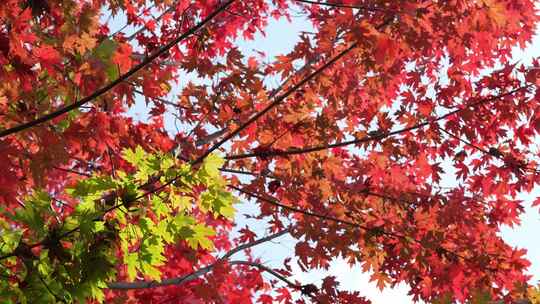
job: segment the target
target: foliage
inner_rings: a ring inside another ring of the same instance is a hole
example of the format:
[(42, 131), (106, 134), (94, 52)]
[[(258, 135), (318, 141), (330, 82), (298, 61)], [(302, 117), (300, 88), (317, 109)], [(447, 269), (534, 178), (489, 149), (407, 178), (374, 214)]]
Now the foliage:
[[(214, 155), (209, 156), (198, 170), (193, 170), (188, 164), (177, 164), (177, 160), (170, 154), (147, 154), (140, 146), (134, 150), (126, 149), (123, 154), (124, 159), (138, 170), (131, 174), (118, 170), (115, 176), (94, 176), (81, 180), (65, 192), (70, 196), (63, 198), (76, 206), (53, 198), (44, 191), (36, 190), (34, 194), (24, 200), (25, 205), (4, 214), (6, 220), (2, 221), (2, 233), (1, 254), (6, 257), (2, 276), (11, 279), (3, 282), (4, 299), (12, 298), (13, 303), (26, 302), (83, 302), (87, 299), (104, 300), (103, 288), (107, 288), (107, 281), (115, 278), (117, 268), (124, 269), (129, 281), (141, 276), (158, 281), (161, 276), (160, 268), (166, 260), (165, 247), (183, 240), (192, 248), (212, 249), (211, 237), (216, 232), (197, 218), (196, 213), (211, 213), (216, 217), (232, 217), (234, 211), (232, 207), (233, 197), (225, 188), (225, 182), (217, 171), (223, 160)], [(176, 180), (166, 190), (158, 193), (149, 191), (148, 186), (157, 180), (163, 185), (172, 179)], [(64, 206), (72, 210), (63, 213), (64, 218), (59, 218), (56, 209)]]
[[(361, 293), (343, 291), (332, 275), (314, 284), (289, 279), (294, 273), (327, 268), (337, 256), (372, 273), (372, 279), (381, 289), (405, 282), (413, 299), (437, 303), (511, 301), (528, 298), (535, 302), (536, 292), (528, 283), (526, 251), (508, 246), (500, 236), (501, 226), (517, 226), (524, 207), (517, 194), (530, 191), (539, 184), (537, 143), (540, 130), (540, 114), (538, 90), (540, 67), (536, 58), (528, 65), (511, 61), (512, 48), (523, 48), (531, 41), (539, 16), (533, 0), (454, 0), (448, 1), (390, 0), (324, 1), (300, 0), (246, 1), (122, 0), (5, 0), (0, 7), (0, 271), (0, 297), (18, 303), (88, 302), (277, 303), (368, 303)], [(239, 42), (265, 32), (271, 19), (289, 20), (300, 13), (313, 30), (300, 33), (293, 50), (271, 58), (239, 48)], [(252, 254), (250, 248), (287, 233), (296, 240), (295, 250), (279, 270), (268, 266)], [(245, 226), (234, 236), (233, 191), (257, 203), (260, 210), (248, 216), (268, 228), (270, 235), (261, 239), (253, 227)], [(139, 122), (131, 113), (144, 102), (149, 111), (148, 118)], [(164, 121), (174, 116), (180, 127), (166, 131)], [(243, 260), (232, 260), (232, 255), (244, 251)]]

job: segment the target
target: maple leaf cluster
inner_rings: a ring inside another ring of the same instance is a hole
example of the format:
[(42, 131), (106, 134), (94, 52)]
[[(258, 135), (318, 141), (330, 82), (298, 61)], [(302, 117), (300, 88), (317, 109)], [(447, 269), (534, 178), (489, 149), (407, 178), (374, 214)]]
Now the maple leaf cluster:
[[(370, 303), (360, 292), (343, 292), (334, 276), (313, 284), (292, 279), (294, 262), (301, 271), (328, 269), (333, 259), (341, 257), (369, 272), (380, 289), (408, 283), (412, 299), (439, 303), (534, 300), (536, 290), (528, 284), (526, 251), (509, 245), (500, 237), (500, 227), (517, 225), (524, 208), (517, 194), (531, 191), (540, 181), (535, 145), (540, 128), (539, 86), (540, 67), (536, 58), (528, 65), (512, 62), (512, 48), (524, 48), (532, 39), (539, 16), (533, 0), (427, 1), (346, 0), (334, 1), (288, 0), (263, 1), (104, 0), (5, 0), (0, 7), (0, 272), (0, 298), (12, 303), (105, 301), (115, 303)], [(289, 19), (301, 13), (314, 30), (301, 33), (292, 51), (266, 60), (263, 49), (253, 57), (237, 44), (263, 33), (272, 19)], [(294, 250), (280, 268), (266, 264), (250, 248), (286, 234), (297, 240)], [(267, 237), (245, 225), (235, 234), (234, 196), (254, 200), (260, 209), (251, 218), (267, 227)], [(149, 117), (141, 122), (130, 114), (136, 102), (145, 102)], [(173, 116), (182, 127), (166, 131), (164, 121)], [(112, 27), (118, 17), (126, 26)]]

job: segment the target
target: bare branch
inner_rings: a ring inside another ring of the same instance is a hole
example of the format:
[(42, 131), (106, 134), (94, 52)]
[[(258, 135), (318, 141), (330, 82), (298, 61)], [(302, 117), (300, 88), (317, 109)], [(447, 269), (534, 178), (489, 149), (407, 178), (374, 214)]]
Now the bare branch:
[(263, 196), (232, 185), (229, 185), (228, 187), (246, 195), (274, 205), (283, 209), (313, 217), (316, 217), (325, 220), (327, 220), (338, 223), (359, 228), (365, 230), (372, 230), (374, 229), (355, 223), (351, 222), (347, 220), (341, 219), (327, 215), (318, 214), (304, 209), (300, 209), (292, 206), (286, 205), (274, 199)]
[(246, 249), (269, 241), (284, 235), (290, 233), (290, 232), (292, 228), (290, 227), (286, 229), (281, 231), (267, 236), (253, 241), (239, 246), (233, 249), (228, 252), (217, 261), (221, 261), (227, 259), (233, 255), (241, 251)]

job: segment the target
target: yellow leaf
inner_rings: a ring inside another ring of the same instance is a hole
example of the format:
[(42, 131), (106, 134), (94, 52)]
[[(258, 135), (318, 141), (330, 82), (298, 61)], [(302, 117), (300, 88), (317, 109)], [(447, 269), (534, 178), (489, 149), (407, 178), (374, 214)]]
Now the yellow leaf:
[(79, 36), (73, 35), (75, 36), (70, 36), (65, 39), (63, 43), (63, 48), (74, 53), (83, 54), (87, 51), (92, 49), (96, 46), (97, 40), (87, 33), (83, 33), (83, 34)]
[(497, 26), (501, 27), (505, 26), (507, 22), (506, 11), (506, 7), (502, 3), (494, 1), (495, 0), (482, 0), (483, 4), (487, 7), (488, 11), (488, 16), (489, 16), (491, 20), (495, 22)]

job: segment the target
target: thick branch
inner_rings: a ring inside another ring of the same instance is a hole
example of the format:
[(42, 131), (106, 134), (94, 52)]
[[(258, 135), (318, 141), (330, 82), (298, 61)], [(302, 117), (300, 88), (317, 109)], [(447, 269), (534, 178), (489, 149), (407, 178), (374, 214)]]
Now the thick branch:
[(316, 152), (333, 148), (341, 147), (356, 144), (365, 143), (377, 140), (381, 140), (389, 137), (419, 129), (457, 114), (469, 108), (474, 108), (482, 104), (499, 100), (504, 97), (512, 95), (519, 91), (523, 90), (532, 86), (533, 85), (526, 85), (502, 94), (488, 98), (483, 99), (479, 101), (465, 106), (435, 118), (418, 123), (412, 126), (389, 132), (385, 132), (373, 135), (369, 135), (361, 138), (356, 138), (352, 140), (335, 143), (297, 149), (285, 150), (271, 150), (255, 153), (256, 152), (251, 153), (232, 155), (225, 157), (228, 160), (234, 160), (255, 157), (263, 157), (284, 156), (302, 154)]
[(202, 28), (214, 18), (232, 4), (236, 0), (228, 0), (199, 23), (175, 39), (165, 45), (155, 52), (151, 54), (130, 70), (105, 86), (99, 89), (92, 94), (80, 100), (62, 108), (40, 117), (32, 121), (15, 126), (15, 127), (0, 131), (0, 138), (31, 128), (35, 126), (53, 119), (80, 107), (104, 94), (119, 84), (128, 79), (136, 73), (151, 63), (157, 58), (161, 56), (167, 56), (167, 51)]
[[(253, 241), (239, 246), (231, 250), (211, 264), (186, 275), (179, 277), (162, 280), (161, 282), (153, 281), (120, 282), (109, 283), (107, 288), (114, 289), (120, 289), (124, 290), (131, 289), (142, 289), (184, 284), (194, 280), (204, 275), (213, 270), (213, 269), (217, 264), (226, 260), (238, 252), (269, 241), (289, 233), (290, 232), (290, 228), (279, 232)], [(232, 261), (228, 263), (232, 265), (236, 264), (240, 264), (254, 266), (264, 270), (274, 275), (274, 271), (262, 265), (256, 263), (245, 261)], [(285, 282), (290, 283), (285, 278)]]

